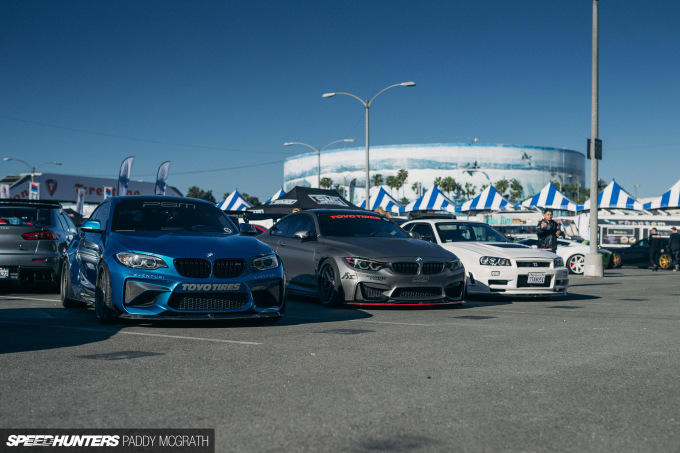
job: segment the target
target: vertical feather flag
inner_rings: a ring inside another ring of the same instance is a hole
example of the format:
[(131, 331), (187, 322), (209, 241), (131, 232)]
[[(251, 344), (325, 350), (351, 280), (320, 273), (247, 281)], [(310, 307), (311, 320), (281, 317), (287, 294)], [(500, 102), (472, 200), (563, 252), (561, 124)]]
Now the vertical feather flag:
[(165, 195), (166, 189), (166, 183), (169, 173), (170, 161), (166, 161), (161, 164), (158, 170), (155, 187), (155, 195)]
[(119, 196), (123, 196), (127, 195), (130, 179), (133, 161), (134, 161), (134, 156), (132, 156), (127, 158), (122, 162), (119, 175), (118, 184), (118, 188), (117, 192)]

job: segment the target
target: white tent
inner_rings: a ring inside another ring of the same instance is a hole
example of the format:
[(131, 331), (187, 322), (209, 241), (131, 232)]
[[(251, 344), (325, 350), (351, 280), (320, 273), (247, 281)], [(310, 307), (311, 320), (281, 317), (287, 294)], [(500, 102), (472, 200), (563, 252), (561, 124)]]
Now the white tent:
[(286, 193), (282, 187), (281, 189), (280, 189), (276, 192), (266, 201), (263, 203), (265, 204), (269, 203), (279, 198)]
[(506, 199), (495, 189), (493, 185), (490, 185), (479, 195), (464, 203), (455, 207), (455, 212), (480, 211), (488, 211), (509, 210), (520, 209), (519, 207)]
[[(382, 207), (385, 211), (390, 212), (398, 213), (399, 209), (404, 206), (394, 198), (381, 186), (371, 188), (370, 199), (371, 203), (370, 211), (375, 211), (378, 207)], [(366, 201), (364, 200), (360, 206), (361, 208), (366, 209)]]
[(433, 188), (429, 190), (422, 196), (418, 199), (404, 207), (399, 208), (399, 213), (409, 212), (419, 210), (447, 210), (452, 211), (455, 206), (455, 203), (449, 199), (434, 185)]
[(224, 211), (244, 211), (248, 208), (254, 206), (242, 197), (242, 195), (236, 190), (228, 196), (225, 200), (217, 205), (221, 209)]
[(680, 207), (680, 179), (666, 192), (653, 201), (644, 204), (644, 209), (667, 208), (676, 208)]
[(521, 203), (521, 207), (530, 208), (536, 207), (543, 208), (547, 208), (577, 212), (577, 204), (570, 200), (556, 188), (550, 181), (539, 193)]
[[(610, 209), (614, 208), (623, 209), (640, 210), (644, 209), (643, 204), (636, 200), (619, 185), (613, 179), (612, 182), (598, 194), (598, 209)], [(590, 200), (586, 200), (585, 202), (577, 206), (577, 211), (581, 211), (590, 210)]]

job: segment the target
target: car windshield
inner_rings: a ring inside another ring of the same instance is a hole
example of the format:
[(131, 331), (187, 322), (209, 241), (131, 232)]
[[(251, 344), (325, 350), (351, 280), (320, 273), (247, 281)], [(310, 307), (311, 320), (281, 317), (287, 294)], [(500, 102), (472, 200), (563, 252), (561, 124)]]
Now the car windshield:
[(236, 227), (219, 208), (202, 203), (193, 203), (188, 198), (186, 202), (170, 201), (155, 201), (130, 199), (122, 201), (116, 205), (114, 212), (112, 231), (186, 231), (234, 234), (238, 231)]
[(408, 238), (409, 236), (402, 230), (388, 219), (383, 217), (366, 213), (368, 214), (322, 214), (318, 215), (320, 231), (323, 236), (340, 237), (377, 237)]
[(51, 224), (50, 219), (51, 218), (50, 209), (44, 209), (32, 207), (10, 206), (0, 207), (0, 224), (7, 225), (37, 225), (48, 226)]
[(437, 223), (436, 226), (441, 241), (445, 243), (470, 241), (477, 242), (511, 242), (510, 240), (486, 224), (482, 223), (471, 223), (454, 222), (450, 223)]

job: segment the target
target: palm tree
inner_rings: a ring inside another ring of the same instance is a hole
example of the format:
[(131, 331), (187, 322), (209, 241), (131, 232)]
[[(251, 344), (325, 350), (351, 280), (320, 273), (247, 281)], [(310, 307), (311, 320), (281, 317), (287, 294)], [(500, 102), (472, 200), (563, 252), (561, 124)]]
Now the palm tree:
[(509, 186), (509, 182), (505, 179), (501, 179), (494, 184), (495, 189), (503, 196), (505, 196), (505, 192), (508, 190)]
[(396, 176), (399, 182), (399, 186), (397, 190), (405, 185), (406, 182), (408, 178), (408, 171), (404, 169), (399, 169)]
[(469, 182), (465, 184), (464, 193), (465, 197), (469, 198), (474, 196), (476, 193), (476, 188)]
[(440, 189), (442, 188), (443, 184), (443, 178), (441, 177), (436, 177), (434, 181), (434, 186)]
[(396, 188), (399, 187), (399, 183), (397, 177), (395, 176), (388, 176), (386, 179), (386, 184), (391, 190)]
[(510, 194), (509, 196), (511, 201), (516, 202), (514, 203), (521, 201), (523, 194), (523, 188), (521, 184), (517, 179), (513, 179), (510, 184)]
[(442, 182), (442, 190), (446, 192), (449, 197), (451, 192), (460, 190), (460, 185), (457, 183), (453, 177), (447, 176)]
[(372, 178), (372, 184), (377, 187), (383, 184), (383, 175), (379, 174), (374, 174)]
[(329, 177), (325, 177), (320, 179), (320, 187), (324, 189), (327, 189), (331, 187), (333, 183), (332, 179), (328, 178)]

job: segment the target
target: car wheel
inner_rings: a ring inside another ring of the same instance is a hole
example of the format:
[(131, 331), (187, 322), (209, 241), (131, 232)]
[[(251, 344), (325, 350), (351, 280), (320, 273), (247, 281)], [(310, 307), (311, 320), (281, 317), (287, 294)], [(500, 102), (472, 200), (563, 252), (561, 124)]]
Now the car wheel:
[(95, 293), (95, 311), (98, 321), (102, 324), (108, 324), (112, 323), (115, 317), (115, 312), (110, 307), (112, 304), (112, 300), (110, 279), (108, 269), (103, 263), (99, 268), (97, 275), (97, 283)]
[(659, 261), (659, 267), (663, 269), (669, 269), (671, 265), (671, 256), (665, 253), (660, 256)]
[(318, 292), (319, 298), (322, 304), (329, 307), (335, 307), (341, 305), (344, 300), (344, 295), (341, 283), (339, 280), (339, 273), (336, 265), (331, 259), (323, 262), (319, 271), (318, 278)]
[(67, 261), (63, 262), (61, 273), (60, 297), (63, 308), (75, 308), (82, 307), (85, 305), (78, 301), (73, 298), (73, 293), (70, 278), (70, 270)]
[(584, 255), (577, 254), (571, 256), (567, 261), (567, 267), (571, 273), (578, 274), (583, 274), (585, 266), (585, 259)]
[(611, 260), (612, 266), (614, 268), (619, 268), (622, 266), (622, 262), (621, 255), (618, 254), (613, 252)]

